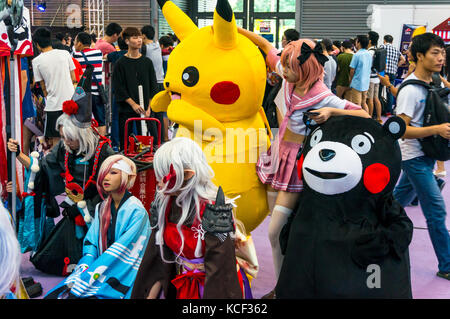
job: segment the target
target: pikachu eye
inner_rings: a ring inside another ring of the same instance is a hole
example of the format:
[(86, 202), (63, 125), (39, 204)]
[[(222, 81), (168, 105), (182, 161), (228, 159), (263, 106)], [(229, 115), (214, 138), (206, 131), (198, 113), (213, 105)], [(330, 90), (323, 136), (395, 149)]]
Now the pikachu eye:
[(188, 66), (183, 72), (182, 77), (182, 81), (186, 86), (191, 87), (195, 86), (198, 83), (199, 79), (199, 74), (198, 69), (192, 66)]

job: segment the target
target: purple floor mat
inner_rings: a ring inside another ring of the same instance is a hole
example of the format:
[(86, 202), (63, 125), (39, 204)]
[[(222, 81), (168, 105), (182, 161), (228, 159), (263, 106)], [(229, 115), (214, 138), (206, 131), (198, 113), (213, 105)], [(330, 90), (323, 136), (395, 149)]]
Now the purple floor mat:
[[(426, 223), (420, 207), (407, 207), (406, 212), (413, 222), (415, 228), (414, 230), (412, 242), (409, 248), (411, 263), (411, 272), (413, 296), (416, 299), (450, 299), (450, 281), (440, 278), (436, 276), (437, 268), (437, 261), (426, 227)], [(257, 277), (252, 281), (252, 290), (254, 298), (258, 299), (274, 288), (276, 282), (273, 265), (271, 249), (267, 233), (270, 217), (267, 217), (263, 222), (252, 234), (255, 244), (259, 260), (260, 270)], [(35, 269), (33, 265), (29, 262), (29, 253), (23, 255), (23, 262), (21, 272), (22, 277), (32, 276), (36, 282), (40, 282), (43, 288), (44, 294), (57, 285), (64, 278), (45, 274)], [(443, 195), (448, 208), (450, 204), (450, 184), (443, 189)], [(446, 221), (448, 229), (450, 229), (450, 221), (448, 217)], [(450, 173), (450, 164), (446, 163), (447, 172)], [(449, 177), (444, 178), (448, 184), (450, 180)]]

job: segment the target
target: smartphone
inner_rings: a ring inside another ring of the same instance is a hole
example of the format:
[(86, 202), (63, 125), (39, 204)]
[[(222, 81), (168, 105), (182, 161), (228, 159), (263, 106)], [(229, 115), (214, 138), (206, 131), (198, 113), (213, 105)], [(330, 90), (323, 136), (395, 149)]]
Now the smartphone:
[(312, 112), (306, 111), (308, 112), (304, 112), (305, 115), (309, 117), (314, 116), (320, 115), (320, 113), (316, 112)]

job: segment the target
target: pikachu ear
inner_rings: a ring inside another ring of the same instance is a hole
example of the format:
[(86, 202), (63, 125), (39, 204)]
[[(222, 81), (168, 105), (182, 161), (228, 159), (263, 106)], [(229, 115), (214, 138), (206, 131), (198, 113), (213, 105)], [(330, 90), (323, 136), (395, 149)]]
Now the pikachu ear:
[(160, 6), (163, 14), (169, 25), (172, 29), (177, 37), (181, 41), (187, 37), (194, 32), (198, 30), (198, 28), (190, 18), (180, 9), (171, 1), (163, 0), (157, 0)]
[(238, 34), (237, 27), (234, 15), (230, 5), (227, 0), (218, 0), (214, 14), (213, 30), (214, 40), (215, 45), (220, 48), (226, 49), (230, 49), (234, 48), (237, 44), (237, 40)]

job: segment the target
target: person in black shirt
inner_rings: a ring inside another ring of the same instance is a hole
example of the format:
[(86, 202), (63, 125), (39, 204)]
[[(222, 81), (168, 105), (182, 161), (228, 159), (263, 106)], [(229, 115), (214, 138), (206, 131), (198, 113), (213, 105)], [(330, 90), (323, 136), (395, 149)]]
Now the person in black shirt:
[[(115, 97), (114, 91), (114, 87), (112, 87), (112, 113), (111, 136), (111, 140), (113, 149), (119, 150), (118, 149), (120, 145), (119, 138), (119, 121), (118, 117), (119, 113), (119, 107)], [(121, 35), (117, 40), (120, 51), (115, 51), (107, 55), (107, 61), (114, 67), (115, 63), (128, 52), (128, 47)]]
[[(115, 92), (115, 97), (119, 107), (119, 127), (124, 129), (119, 129), (120, 148), (124, 150), (124, 145), (125, 131), (125, 123), (127, 119), (134, 117), (140, 117), (141, 115), (149, 116), (151, 111), (149, 106), (152, 98), (157, 92), (157, 81), (153, 65), (151, 60), (140, 53), (142, 45), (142, 34), (137, 28), (129, 27), (124, 30), (122, 36), (128, 46), (128, 52), (116, 62), (113, 72), (113, 84)], [(143, 88), (143, 108), (139, 103), (139, 87), (141, 84)], [(157, 135), (156, 128), (149, 126), (149, 131), (156, 140)], [(142, 134), (141, 129), (141, 125), (136, 125), (138, 135)]]
[(71, 53), (71, 49), (66, 43), (65, 36), (61, 33), (57, 33), (55, 36), (55, 40), (52, 41), (52, 47), (55, 49), (65, 50)]

